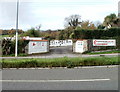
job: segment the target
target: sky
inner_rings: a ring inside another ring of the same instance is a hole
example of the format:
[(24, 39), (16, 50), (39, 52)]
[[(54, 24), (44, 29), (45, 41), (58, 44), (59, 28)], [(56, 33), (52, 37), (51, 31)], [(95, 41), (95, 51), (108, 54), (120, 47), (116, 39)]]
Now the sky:
[[(41, 30), (45, 30), (52, 29), (50, 30), (64, 29), (65, 20), (64, 22), (64, 20), (65, 18), (70, 16), (71, 15), (77, 14), (81, 16), (81, 20), (83, 21), (88, 20), (95, 23), (99, 21), (100, 22), (102, 23), (105, 17), (110, 14), (114, 12), (117, 16), (118, 14), (118, 1), (120, 0), (19, 0), (19, 15), (18, 28), (23, 30), (25, 31), (31, 28), (31, 27), (35, 27), (41, 25)], [(0, 29), (9, 29), (16, 28), (16, 1), (18, 0), (0, 0)]]

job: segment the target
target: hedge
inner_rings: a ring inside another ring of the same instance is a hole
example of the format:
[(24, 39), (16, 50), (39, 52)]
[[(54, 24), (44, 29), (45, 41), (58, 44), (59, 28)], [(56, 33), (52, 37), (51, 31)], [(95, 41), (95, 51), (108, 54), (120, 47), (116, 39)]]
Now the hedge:
[(120, 61), (118, 61), (118, 57), (96, 57), (82, 58), (78, 57), (74, 58), (62, 57), (64, 58), (55, 58), (49, 59), (51, 58), (41, 59), (43, 58), (35, 59), (3, 59), (1, 63), (2, 64), (2, 68), (28, 68), (35, 67), (33, 68), (43, 67), (41, 68), (50, 67), (48, 68), (57, 67), (64, 67), (71, 68), (83, 66), (97, 66), (101, 65), (99, 66), (104, 65), (119, 65), (120, 63)]

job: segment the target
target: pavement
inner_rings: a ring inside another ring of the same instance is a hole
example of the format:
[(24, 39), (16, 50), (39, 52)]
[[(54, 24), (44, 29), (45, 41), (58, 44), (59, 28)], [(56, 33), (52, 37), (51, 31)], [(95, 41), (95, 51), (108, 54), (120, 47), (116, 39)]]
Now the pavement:
[[(64, 56), (69, 57), (92, 57), (105, 56), (111, 57), (112, 56), (117, 56), (120, 54), (118, 53), (106, 54), (102, 54), (90, 55), (86, 54), (74, 53), (72, 51), (72, 47), (70, 46), (66, 46), (68, 47), (52, 47), (50, 48), (50, 52), (45, 54), (30, 55), (29, 56), (19, 57), (16, 58), (53, 58), (66, 57)], [(17, 57), (0, 57), (0, 59), (10, 59), (15, 58)]]
[(2, 80), (0, 80), (2, 83), (2, 89), (5, 90), (117, 90), (118, 88), (118, 66), (112, 66), (108, 67), (104, 66), (102, 67), (85, 67), (69, 69), (65, 68), (51, 69), (44, 68), (40, 69), (3, 69), (2, 72)]
[(97, 57), (101, 56), (112, 57), (118, 56), (118, 53), (113, 53), (115, 54), (102, 54), (90, 55), (86, 55), (78, 54), (80, 55), (76, 54), (78, 55), (70, 54), (56, 54), (47, 56), (45, 55), (46, 56), (37, 55), (33, 56), (19, 57), (0, 57), (0, 59), (17, 59), (30, 58), (55, 58), (68, 57), (72, 58), (73, 57)]

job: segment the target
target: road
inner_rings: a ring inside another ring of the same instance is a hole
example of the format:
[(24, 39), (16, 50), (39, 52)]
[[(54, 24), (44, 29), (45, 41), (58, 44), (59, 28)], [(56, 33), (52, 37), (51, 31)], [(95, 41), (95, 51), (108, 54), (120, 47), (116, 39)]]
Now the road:
[[(63, 57), (67, 56), (68, 57), (96, 57), (101, 55), (110, 56), (110, 57), (113, 56), (118, 56), (118, 53), (108, 54), (102, 54), (98, 55), (100, 54), (92, 55), (82, 54), (78, 53), (80, 54), (76, 53), (73, 53), (72, 50), (72, 46), (68, 46), (66, 47), (52, 47), (50, 48), (50, 52), (45, 54), (43, 54), (31, 55), (24, 57), (17, 57), (20, 58), (52, 58)], [(6, 59), (9, 58), (7, 59), (12, 58), (17, 58), (15, 57), (0, 57), (0, 58), (5, 59)]]
[(2, 89), (5, 90), (117, 90), (118, 88), (118, 66), (112, 66), (108, 68), (106, 67), (87, 67), (70, 69), (64, 68), (66, 69), (61, 68), (55, 69), (6, 69), (2, 70)]
[(50, 50), (50, 54), (73, 54), (72, 51), (72, 46), (65, 46), (63, 47), (51, 47)]

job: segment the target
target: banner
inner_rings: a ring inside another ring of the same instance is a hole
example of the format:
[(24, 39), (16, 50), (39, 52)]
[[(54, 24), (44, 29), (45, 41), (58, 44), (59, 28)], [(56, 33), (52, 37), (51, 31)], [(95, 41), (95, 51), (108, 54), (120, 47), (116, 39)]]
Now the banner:
[(113, 39), (109, 40), (103, 40), (101, 39), (97, 40), (99, 39), (94, 39), (93, 42), (93, 46), (116, 46), (116, 40)]

